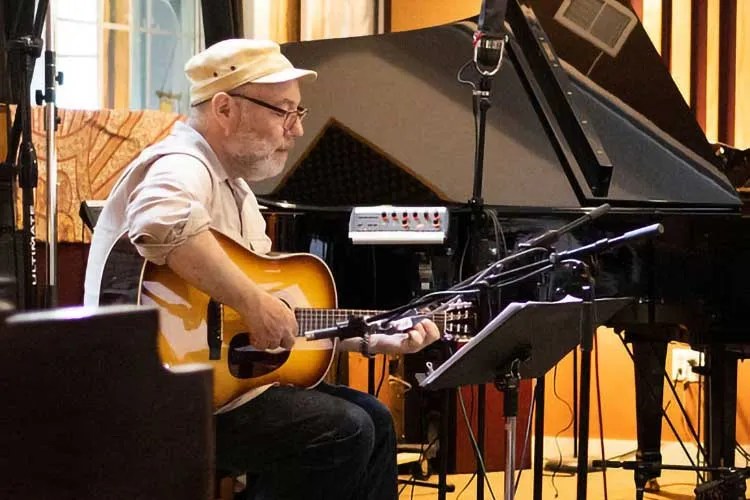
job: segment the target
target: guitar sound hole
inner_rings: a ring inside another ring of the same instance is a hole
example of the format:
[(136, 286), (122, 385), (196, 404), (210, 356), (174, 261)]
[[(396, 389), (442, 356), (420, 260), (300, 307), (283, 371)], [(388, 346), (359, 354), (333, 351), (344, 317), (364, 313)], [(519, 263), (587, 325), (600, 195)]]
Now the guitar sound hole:
[(290, 355), (290, 351), (286, 350), (275, 353), (254, 349), (249, 343), (249, 337), (247, 333), (239, 333), (232, 338), (229, 344), (229, 350), (228, 361), (230, 373), (235, 377), (242, 379), (259, 377), (269, 373), (277, 369), (286, 362)]

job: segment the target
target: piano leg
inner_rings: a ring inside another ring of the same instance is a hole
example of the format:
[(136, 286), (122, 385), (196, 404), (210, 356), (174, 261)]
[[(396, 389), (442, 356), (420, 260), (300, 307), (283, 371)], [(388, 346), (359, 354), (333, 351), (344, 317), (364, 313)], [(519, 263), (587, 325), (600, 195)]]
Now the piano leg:
[[(736, 416), (738, 357), (736, 353), (731, 352), (723, 345), (715, 344), (705, 348), (707, 372), (705, 391), (705, 442), (709, 465), (714, 466), (733, 467), (735, 459), (736, 431)], [(718, 479), (720, 474), (712, 473), (712, 479)]]
[(635, 470), (634, 476), (638, 498), (642, 498), (643, 492), (648, 481), (660, 476), (661, 455), (660, 451), (663, 390), (663, 376), (666, 357), (667, 346), (666, 342), (653, 342), (637, 340), (633, 342), (633, 350), (635, 374), (637, 433), (638, 448), (636, 458), (639, 463)]

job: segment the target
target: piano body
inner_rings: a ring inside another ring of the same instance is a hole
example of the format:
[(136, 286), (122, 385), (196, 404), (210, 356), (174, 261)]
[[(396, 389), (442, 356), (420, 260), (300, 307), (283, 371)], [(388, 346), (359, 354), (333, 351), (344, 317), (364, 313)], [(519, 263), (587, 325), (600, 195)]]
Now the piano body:
[[(658, 221), (664, 225), (664, 234), (654, 241), (623, 247), (598, 258), (597, 297), (634, 296), (637, 302), (610, 322), (635, 345), (639, 458), (646, 464), (660, 464), (662, 379), (668, 340), (680, 339), (708, 353), (706, 445), (712, 464), (733, 464), (737, 362), (749, 337), (741, 314), (750, 306), (746, 285), (750, 276), (750, 227), (737, 192), (720, 169), (708, 143), (638, 21), (615, 57), (604, 53), (553, 19), (560, 2), (533, 0), (521, 4), (511, 0), (505, 24), (510, 36), (503, 65), (493, 81), (492, 103), (487, 120), (483, 191), (484, 205), (496, 213), (503, 232), (498, 254), (513, 249), (517, 242), (563, 224), (605, 201), (613, 207), (607, 215), (572, 232), (557, 243), (562, 250)], [(475, 135), (470, 88), (457, 82), (456, 73), (472, 58), (471, 38), (477, 24), (470, 21), (420, 30), (356, 38), (286, 44), (284, 51), (295, 64), (319, 71), (319, 81), (303, 88), (304, 102), (313, 111), (282, 175), (255, 186), (257, 195), (272, 208), (271, 226), (279, 250), (305, 250), (320, 254), (333, 269), (343, 307), (394, 306), (428, 290), (445, 288), (458, 280), (470, 217), (465, 207), (472, 194)], [(452, 208), (450, 235), (443, 246), (352, 246), (345, 235), (351, 206), (376, 205), (446, 205)], [(658, 475), (658, 471), (643, 467), (639, 482)], [(518, 289), (514, 296), (530, 299), (534, 290)]]

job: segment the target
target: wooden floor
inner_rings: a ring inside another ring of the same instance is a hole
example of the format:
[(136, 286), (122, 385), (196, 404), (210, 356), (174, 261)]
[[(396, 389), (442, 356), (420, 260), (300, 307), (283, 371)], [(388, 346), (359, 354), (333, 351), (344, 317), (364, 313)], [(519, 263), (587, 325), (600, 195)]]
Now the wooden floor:
[[(665, 471), (659, 481), (660, 489), (659, 493), (646, 493), (644, 498), (650, 500), (686, 500), (694, 498), (695, 474), (681, 471)], [(607, 471), (608, 500), (635, 500), (635, 492), (632, 471), (613, 469)], [(553, 480), (558, 491), (557, 495), (550, 475), (545, 475), (543, 482), (543, 499), (556, 499), (567, 500), (576, 498), (576, 475), (558, 475)], [(448, 482), (456, 487), (455, 492), (446, 494), (447, 500), (477, 500), (476, 482), (472, 481), (463, 493), (459, 494), (472, 476), (467, 475), (449, 475)], [(407, 485), (401, 492), (399, 500), (407, 500), (411, 498), (423, 500), (437, 498), (437, 489), (414, 486), (412, 497), (412, 487)], [(588, 478), (587, 499), (604, 499), (603, 481), (601, 473), (591, 473)], [(523, 470), (518, 491), (515, 498), (519, 500), (532, 499), (532, 484), (533, 478), (530, 470)], [(496, 500), (503, 499), (503, 472), (492, 472), (487, 475)], [(486, 488), (484, 498), (489, 500), (493, 497)], [(437, 476), (433, 475), (428, 481), (437, 483)], [(407, 475), (401, 477), (407, 480)]]

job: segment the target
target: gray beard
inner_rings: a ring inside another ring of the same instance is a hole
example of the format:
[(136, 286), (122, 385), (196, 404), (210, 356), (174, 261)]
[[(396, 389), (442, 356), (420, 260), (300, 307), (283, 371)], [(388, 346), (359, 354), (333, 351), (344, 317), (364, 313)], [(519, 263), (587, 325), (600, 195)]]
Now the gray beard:
[(232, 170), (232, 174), (236, 177), (240, 177), (250, 181), (257, 181), (277, 175), (283, 168), (283, 163), (278, 166), (279, 160), (273, 157), (274, 149), (266, 154), (262, 153), (268, 149), (268, 144), (265, 140), (259, 139), (254, 133), (246, 133), (239, 137), (235, 138), (230, 146), (225, 150), (230, 164), (228, 167)]
[(261, 157), (253, 154), (235, 154), (233, 151), (230, 155), (231, 167), (236, 176), (246, 180), (255, 182), (278, 175), (284, 167), (283, 163), (271, 155)]

